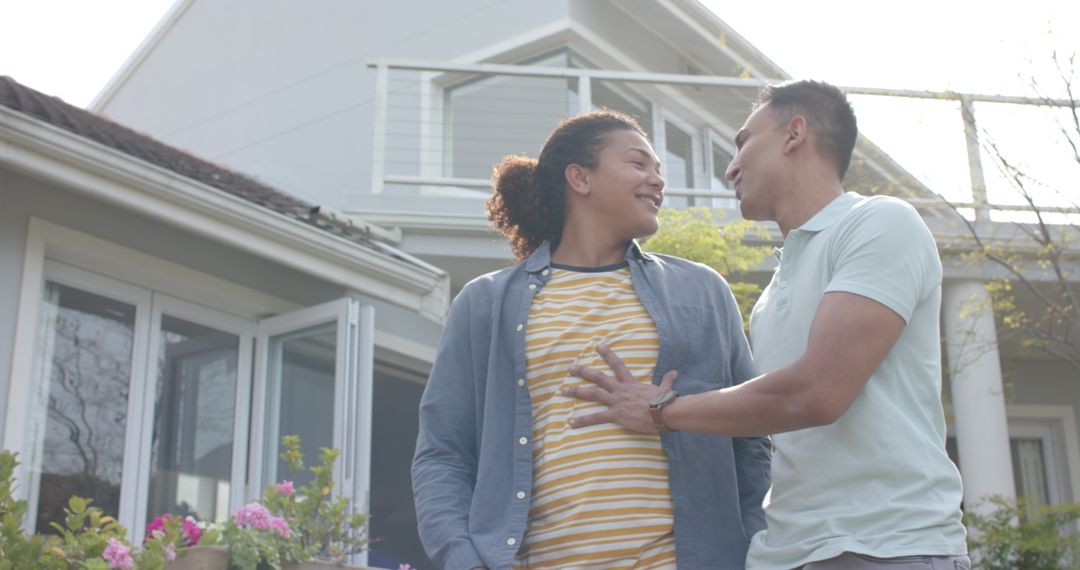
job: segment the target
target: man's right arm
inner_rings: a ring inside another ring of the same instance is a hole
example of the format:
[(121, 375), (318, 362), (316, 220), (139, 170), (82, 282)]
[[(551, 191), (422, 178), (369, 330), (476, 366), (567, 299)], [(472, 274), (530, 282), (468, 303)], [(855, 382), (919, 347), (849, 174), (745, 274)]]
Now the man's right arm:
[(477, 431), (478, 427), (475, 394), (476, 374), (484, 373), (473, 365), (472, 313), (468, 286), (452, 305), (432, 370), (421, 401), (419, 434), (412, 469), (413, 489), (420, 537), (428, 554), (439, 567), (452, 570), (483, 567), (484, 563), (470, 537), (469, 524), (470, 511), (478, 467)]

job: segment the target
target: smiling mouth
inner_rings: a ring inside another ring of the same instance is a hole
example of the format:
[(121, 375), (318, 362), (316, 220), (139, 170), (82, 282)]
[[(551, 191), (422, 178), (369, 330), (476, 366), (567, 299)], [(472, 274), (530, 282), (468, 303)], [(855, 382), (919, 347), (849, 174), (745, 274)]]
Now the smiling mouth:
[(650, 204), (654, 209), (659, 210), (661, 206), (663, 200), (661, 196), (657, 195), (647, 194), (649, 195), (641, 195), (637, 196), (638, 199), (645, 202)]

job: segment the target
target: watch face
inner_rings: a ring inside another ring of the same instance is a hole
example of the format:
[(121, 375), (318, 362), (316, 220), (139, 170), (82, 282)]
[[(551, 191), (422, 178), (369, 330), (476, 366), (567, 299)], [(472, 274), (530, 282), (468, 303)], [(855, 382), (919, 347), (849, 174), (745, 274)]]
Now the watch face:
[(675, 399), (679, 395), (674, 391), (669, 390), (656, 394), (650, 401), (650, 407), (656, 407), (664, 405)]

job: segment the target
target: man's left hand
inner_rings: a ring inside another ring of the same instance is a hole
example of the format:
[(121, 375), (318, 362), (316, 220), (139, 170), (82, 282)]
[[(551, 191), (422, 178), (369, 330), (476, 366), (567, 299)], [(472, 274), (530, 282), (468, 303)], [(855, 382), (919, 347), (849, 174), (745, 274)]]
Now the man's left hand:
[(659, 386), (636, 379), (620, 358), (606, 346), (600, 345), (597, 350), (615, 374), (614, 378), (591, 368), (576, 366), (569, 371), (571, 375), (593, 383), (597, 387), (566, 387), (562, 389), (563, 394), (584, 400), (606, 404), (608, 410), (578, 417), (571, 418), (570, 424), (574, 429), (603, 423), (615, 423), (630, 430), (640, 432), (658, 432), (649, 411), (649, 403), (656, 394), (671, 389), (678, 375), (677, 371), (671, 371), (665, 374)]

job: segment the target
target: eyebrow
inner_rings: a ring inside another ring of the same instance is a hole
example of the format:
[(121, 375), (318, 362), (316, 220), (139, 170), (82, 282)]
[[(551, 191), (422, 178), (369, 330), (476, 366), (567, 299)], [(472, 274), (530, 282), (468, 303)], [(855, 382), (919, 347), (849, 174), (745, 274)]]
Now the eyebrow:
[(736, 148), (741, 147), (743, 143), (744, 145), (746, 138), (750, 135), (746, 128), (742, 128), (736, 135), (734, 142)]
[(657, 163), (659, 166), (659, 159), (649, 152), (643, 148), (639, 147), (632, 147), (623, 152), (624, 154), (634, 152), (638, 153), (642, 155), (651, 161)]

